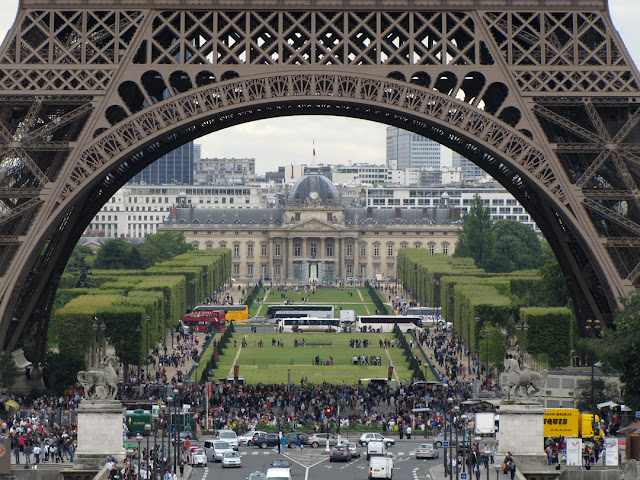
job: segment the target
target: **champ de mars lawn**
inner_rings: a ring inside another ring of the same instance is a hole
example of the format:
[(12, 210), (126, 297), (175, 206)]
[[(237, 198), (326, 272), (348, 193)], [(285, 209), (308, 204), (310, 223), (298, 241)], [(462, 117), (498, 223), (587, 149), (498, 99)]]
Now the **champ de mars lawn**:
[(345, 310), (355, 310), (355, 315), (370, 315), (375, 313), (375, 307), (366, 289), (350, 287), (343, 288), (329, 287), (318, 287), (314, 294), (310, 289), (305, 293), (304, 288), (300, 287), (296, 290), (289, 286), (286, 290), (278, 290), (275, 286), (269, 290), (269, 295), (264, 299), (265, 291), (261, 289), (260, 294), (250, 309), (250, 316), (255, 316), (266, 315), (267, 305), (275, 305), (282, 304), (286, 301), (296, 304), (303, 304), (303, 297), (307, 299), (306, 304), (328, 304), (336, 306), (336, 317), (341, 306)]
[[(250, 333), (237, 329), (224, 354), (219, 357), (218, 367), (215, 371), (214, 378), (218, 379), (233, 373), (233, 363), (236, 356), (240, 374), (248, 384), (269, 383), (287, 384), (289, 374), (292, 383), (300, 383), (301, 378), (308, 378), (309, 383), (318, 384), (325, 382), (335, 384), (343, 382), (347, 384), (356, 384), (361, 378), (387, 378), (388, 367), (390, 363), (389, 356), (394, 367), (394, 380), (397, 376), (402, 381), (411, 379), (410, 371), (401, 350), (397, 348), (384, 349), (379, 346), (379, 338), (393, 341), (393, 334), (361, 333)], [(380, 357), (382, 363), (378, 366), (366, 365), (353, 365), (353, 355), (375, 357)], [(369, 348), (350, 348), (349, 339), (370, 340)], [(322, 363), (332, 357), (333, 365), (313, 365), (316, 355)], [(283, 343), (283, 347), (272, 347), (272, 338)], [(246, 337), (247, 347), (241, 348), (242, 337)], [(293, 346), (296, 339), (300, 342), (298, 347)], [(264, 343), (262, 348), (257, 346), (260, 340)], [(302, 348), (302, 339), (306, 342), (307, 346)], [(415, 349), (415, 355), (420, 356), (419, 350)]]

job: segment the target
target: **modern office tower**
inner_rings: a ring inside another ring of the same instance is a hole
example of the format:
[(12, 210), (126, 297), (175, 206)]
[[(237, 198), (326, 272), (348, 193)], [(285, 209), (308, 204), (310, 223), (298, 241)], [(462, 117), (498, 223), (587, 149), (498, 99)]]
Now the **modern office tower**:
[(387, 165), (389, 169), (419, 168), (428, 168), (439, 170), (441, 166), (441, 145), (434, 141), (411, 132), (394, 127), (387, 127)]
[(134, 176), (129, 183), (144, 185), (169, 185), (174, 184), (193, 185), (193, 176), (194, 162), (196, 147), (192, 141), (191, 141), (174, 150), (153, 163)]
[(458, 153), (452, 151), (452, 168), (461, 168), (461, 180), (475, 182), (484, 179), (488, 176), (486, 172), (466, 158)]
[(255, 158), (202, 158), (194, 162), (194, 183), (197, 185), (239, 185), (256, 181), (255, 164)]

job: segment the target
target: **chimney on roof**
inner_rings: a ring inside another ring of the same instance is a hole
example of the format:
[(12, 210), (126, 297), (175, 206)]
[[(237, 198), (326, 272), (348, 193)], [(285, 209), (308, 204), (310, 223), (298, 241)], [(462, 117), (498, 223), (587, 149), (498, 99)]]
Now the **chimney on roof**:
[(172, 209), (171, 219), (175, 221), (177, 218), (177, 210), (175, 206), (173, 206)]
[(372, 207), (367, 207), (367, 211), (366, 212), (367, 218), (372, 218)]
[(394, 210), (394, 214), (395, 218), (401, 218), (402, 214), (401, 207), (395, 207)]

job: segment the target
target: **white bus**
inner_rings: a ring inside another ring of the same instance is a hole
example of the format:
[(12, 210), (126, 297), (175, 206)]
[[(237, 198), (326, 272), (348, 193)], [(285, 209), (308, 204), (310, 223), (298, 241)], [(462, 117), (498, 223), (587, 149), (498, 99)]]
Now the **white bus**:
[(333, 332), (337, 332), (341, 330), (340, 319), (330, 318), (302, 317), (300, 318), (283, 318), (278, 320), (278, 326), (282, 332), (325, 332), (329, 333)]
[(444, 323), (444, 320), (441, 316), (439, 307), (412, 307), (405, 310), (405, 315), (410, 316), (421, 316), (423, 325), (439, 325)]
[(402, 332), (406, 332), (410, 330), (414, 330), (422, 327), (422, 321), (420, 316), (403, 316), (381, 315), (374, 315), (372, 316), (357, 316), (357, 324), (356, 324), (358, 331), (372, 331), (376, 332), (389, 333), (393, 331), (397, 324)]

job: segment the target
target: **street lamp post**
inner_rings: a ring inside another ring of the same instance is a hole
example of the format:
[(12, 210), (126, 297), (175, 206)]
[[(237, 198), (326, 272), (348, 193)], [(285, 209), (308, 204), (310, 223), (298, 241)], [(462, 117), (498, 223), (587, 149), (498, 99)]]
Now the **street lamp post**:
[[(171, 456), (171, 407), (173, 400), (173, 396), (167, 396), (167, 404), (161, 406), (161, 410), (163, 414), (163, 429), (162, 444), (163, 464), (163, 468), (166, 468), (170, 464)], [(166, 458), (165, 456), (164, 433), (165, 428), (167, 431), (167, 439)], [(169, 415), (168, 422), (166, 419), (167, 409)]]
[(464, 427), (463, 434), (462, 459), (463, 457), (462, 468), (464, 473), (466, 473), (467, 445), (464, 443), (466, 439), (466, 429), (468, 418), (466, 414), (462, 414), (460, 418), (463, 422)]
[[(585, 328), (589, 335), (590, 339), (592, 339), (599, 334), (600, 328), (600, 323), (598, 319), (594, 320), (588, 319), (586, 321), (587, 324)], [(590, 354), (591, 372), (591, 391), (590, 406), (590, 410), (595, 413), (596, 408), (594, 400), (594, 368), (595, 364), (593, 356), (593, 353)]]
[(173, 472), (176, 473), (177, 471), (177, 459), (179, 451), (178, 449), (179, 443), (178, 420), (178, 403), (179, 397), (178, 399), (179, 390), (174, 388), (173, 392), (173, 396), (175, 409), (175, 421), (176, 425), (175, 434), (176, 439), (175, 444), (174, 458), (173, 467)]
[(453, 412), (455, 415), (453, 418), (453, 424), (455, 425), (455, 429), (456, 451), (455, 449), (456, 457), (456, 480), (460, 479), (459, 478), (459, 472), (460, 468), (459, 463), (459, 438), (458, 431), (457, 422), (455, 421), (460, 410), (460, 407), (457, 405), (453, 407)]
[[(452, 479), (453, 477), (453, 458), (452, 435), (452, 431), (453, 427), (452, 422), (452, 407), (454, 400), (451, 396), (447, 399), (447, 403), (449, 407), (449, 445), (448, 449), (449, 455), (449, 478)], [(445, 448), (445, 459), (447, 455), (447, 450)], [(446, 430), (445, 432), (445, 439), (446, 437)]]
[(146, 470), (147, 474), (146, 477), (150, 479), (150, 455), (149, 438), (151, 435), (151, 425), (147, 423), (144, 426), (147, 438), (146, 459)]
[[(154, 440), (154, 448), (157, 452), (157, 435), (158, 427), (159, 415), (158, 413), (154, 413), (153, 415), (152, 413), (152, 421)], [(156, 459), (154, 463), (154, 470), (157, 474), (158, 468), (159, 460), (157, 456), (156, 455)]]
[(148, 364), (149, 354), (149, 339), (150, 321), (150, 317), (148, 314), (146, 317), (147, 324), (146, 327), (146, 348), (145, 353), (147, 361), (147, 365)]
[[(141, 379), (140, 375), (141, 371), (140, 359), (138, 358), (137, 362), (138, 366), (138, 382), (141, 383)], [(141, 330), (139, 325), (138, 324), (135, 331), (139, 340), (141, 345)]]
[(489, 375), (489, 333), (490, 331), (488, 327), (486, 327), (485, 330), (487, 351), (486, 364), (487, 370), (486, 375), (488, 381)]
[(136, 436), (136, 440), (138, 444), (138, 465), (137, 463), (138, 478), (140, 478), (141, 466), (141, 449), (142, 437), (139, 432)]

